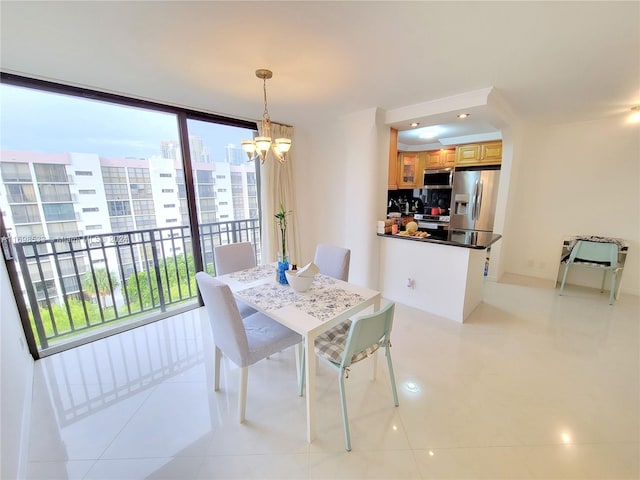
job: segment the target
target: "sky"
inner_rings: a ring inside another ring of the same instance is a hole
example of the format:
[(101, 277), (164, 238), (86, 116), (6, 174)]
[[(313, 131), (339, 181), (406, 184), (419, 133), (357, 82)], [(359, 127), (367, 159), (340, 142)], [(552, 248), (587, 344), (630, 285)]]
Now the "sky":
[[(108, 158), (122, 158), (126, 157), (147, 158), (160, 155), (160, 145), (162, 141), (176, 141), (178, 137), (177, 118), (171, 114), (111, 104), (93, 100), (45, 92), (4, 84), (0, 84), (0, 150), (22, 150), (52, 153), (95, 153)], [(253, 134), (251, 130), (197, 121), (188, 121), (189, 132), (200, 136), (212, 154), (214, 161), (222, 161), (224, 157), (224, 147), (230, 143), (240, 147), (241, 139), (252, 138)]]

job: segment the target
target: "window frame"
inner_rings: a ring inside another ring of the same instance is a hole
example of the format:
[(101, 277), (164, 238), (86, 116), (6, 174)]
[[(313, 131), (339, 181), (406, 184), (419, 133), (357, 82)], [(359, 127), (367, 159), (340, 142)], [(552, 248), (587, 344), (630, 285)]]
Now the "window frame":
[[(71, 85), (27, 77), (11, 73), (0, 72), (0, 83), (46, 92), (104, 102), (128, 107), (139, 108), (176, 115), (178, 125), (178, 132), (183, 168), (188, 212), (197, 212), (196, 185), (193, 176), (193, 163), (191, 157), (187, 120), (195, 120), (257, 131), (257, 122), (239, 119), (171, 105)], [(20, 285), (17, 270), (12, 261), (6, 262), (11, 283), (30, 353), (34, 359), (42, 358), (32, 331), (25, 301), (16, 285)], [(198, 222), (189, 217), (189, 225), (196, 272), (203, 269), (203, 264), (201, 255), (200, 232)], [(119, 223), (125, 222), (129, 219), (133, 222), (133, 212), (128, 216), (117, 217)], [(6, 228), (0, 215), (0, 235), (7, 236)], [(36, 183), (56, 183), (42, 179), (39, 179), (36, 174)], [(256, 166), (256, 174), (259, 180), (260, 169)], [(22, 179), (18, 178), (13, 182), (20, 183)], [(112, 231), (117, 233), (117, 229), (112, 225)], [(201, 306), (202, 299), (198, 298)]]

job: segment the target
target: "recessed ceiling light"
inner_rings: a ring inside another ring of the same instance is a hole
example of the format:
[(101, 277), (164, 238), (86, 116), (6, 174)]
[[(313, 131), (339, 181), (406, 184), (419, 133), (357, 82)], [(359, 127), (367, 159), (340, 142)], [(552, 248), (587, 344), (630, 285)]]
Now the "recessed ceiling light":
[(636, 123), (640, 122), (640, 105), (635, 105), (631, 107), (631, 112), (632, 112), (627, 120), (631, 123)]
[(416, 127), (420, 125), (420, 123), (418, 122), (414, 122), (409, 125), (412, 127)]
[(466, 118), (470, 116), (470, 114), (466, 113), (462, 113), (457, 115), (458, 118), (462, 119)]

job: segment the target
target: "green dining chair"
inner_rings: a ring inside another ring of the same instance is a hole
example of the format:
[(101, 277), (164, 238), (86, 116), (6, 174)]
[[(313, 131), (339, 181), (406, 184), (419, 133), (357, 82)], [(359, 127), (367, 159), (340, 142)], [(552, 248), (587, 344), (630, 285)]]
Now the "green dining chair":
[(607, 272), (611, 272), (611, 277), (609, 303), (611, 306), (614, 301), (616, 288), (617, 274), (619, 270), (618, 259), (618, 245), (615, 243), (595, 242), (584, 240), (578, 240), (572, 249), (566, 261), (560, 289), (559, 295), (563, 295), (564, 287), (568, 272), (571, 267), (578, 266), (603, 270), (602, 282), (600, 291), (603, 292)]
[[(395, 307), (395, 303), (390, 303), (375, 313), (365, 315), (340, 323), (335, 327), (319, 335), (315, 340), (315, 352), (319, 358), (338, 372), (339, 386), (346, 450), (351, 452), (351, 442), (346, 400), (344, 380), (348, 375), (348, 370), (350, 366), (370, 356), (380, 348), (384, 346), (387, 362), (388, 372), (392, 390), (394, 405), (399, 406), (396, 385), (390, 351), (390, 335), (392, 327)], [(302, 394), (305, 365), (303, 361), (300, 383), (300, 394)], [(375, 355), (373, 361), (377, 360)]]

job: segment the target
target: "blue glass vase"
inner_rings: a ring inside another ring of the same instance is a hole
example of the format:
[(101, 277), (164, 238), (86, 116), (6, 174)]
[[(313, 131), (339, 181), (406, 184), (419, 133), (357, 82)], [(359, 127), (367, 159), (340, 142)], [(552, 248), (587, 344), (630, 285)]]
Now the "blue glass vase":
[(277, 271), (276, 276), (278, 283), (285, 285), (289, 284), (286, 277), (285, 271), (289, 269), (288, 255), (283, 256), (282, 253), (278, 253)]

